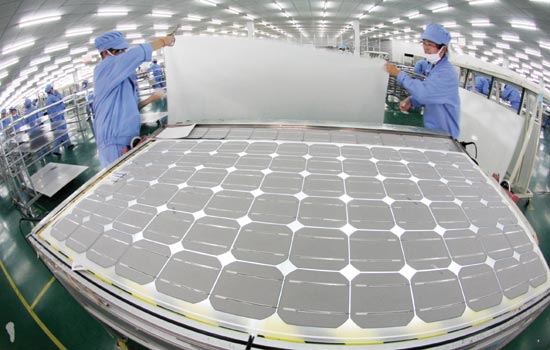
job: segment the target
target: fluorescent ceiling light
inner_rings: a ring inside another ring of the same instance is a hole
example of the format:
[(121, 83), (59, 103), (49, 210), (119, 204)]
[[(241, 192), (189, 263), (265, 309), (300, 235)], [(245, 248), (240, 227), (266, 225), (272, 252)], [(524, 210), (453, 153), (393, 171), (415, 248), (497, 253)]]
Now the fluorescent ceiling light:
[(472, 45), (481, 46), (485, 45), (483, 44), (485, 43), (481, 40), (475, 40), (471, 42)]
[(536, 30), (537, 28), (535, 24), (531, 22), (522, 21), (512, 20), (511, 23), (512, 27), (517, 28), (531, 30)]
[(1, 72), (0, 73), (0, 79), (2, 79), (8, 76), (9, 74), (9, 72), (5, 71)]
[(482, 5), (496, 2), (496, 0), (474, 0), (467, 2), (471, 5)]
[(452, 28), (457, 27), (457, 25), (455, 21), (448, 21), (450, 22), (445, 22), (441, 23), (442, 26), (446, 28)]
[(88, 48), (86, 47), (78, 47), (80, 48), (75, 48), (70, 50), (69, 55), (74, 55), (82, 53), (88, 52)]
[(441, 6), (435, 7), (430, 10), (434, 13), (436, 13), (446, 11), (450, 9), (451, 8), (447, 5), (445, 5)]
[(135, 39), (137, 40), (133, 40), (132, 43), (133, 44), (141, 44), (145, 43), (145, 40), (143, 39)]
[(50, 65), (44, 68), (44, 72), (49, 72), (59, 68), (59, 65), (55, 64), (54, 65)]
[(504, 49), (510, 49), (510, 45), (508, 43), (498, 42), (497, 41), (496, 46), (497, 48)]
[(161, 24), (155, 24), (153, 27), (154, 30), (167, 30), (169, 29), (169, 25)]
[(51, 58), (48, 54), (48, 56), (45, 56), (32, 60), (31, 59), (30, 66), (34, 66), (47, 62), (51, 60)]
[(479, 32), (474, 32), (473, 34), (472, 32), (472, 37), (477, 38), (484, 39), (482, 38), (487, 38), (487, 35), (485, 33)]
[(106, 8), (102, 9), (98, 9), (97, 15), (102, 16), (123, 16), (128, 15), (128, 10), (123, 8)]
[(249, 14), (248, 14), (244, 17), (252, 21), (254, 21), (256, 18), (253, 16)]
[(24, 70), (20, 71), (20, 76), (27, 76), (32, 73), (36, 72), (38, 69), (38, 67), (34, 66), (35, 67), (28, 68)]
[(492, 56), (494, 55), (493, 52), (489, 51), (485, 51), (482, 53), (486, 56)]
[(221, 25), (223, 22), (221, 20), (217, 19), (212, 19), (211, 22), (212, 24)]
[(519, 52), (516, 52), (515, 55), (515, 57), (522, 59), (528, 60), (530, 58), (527, 55)]
[(520, 40), (519, 36), (515, 35), (505, 34), (506, 35), (502, 35), (501, 38), (506, 41), (517, 42), (521, 41)]
[(238, 9), (232, 7), (228, 7), (226, 10), (231, 13), (238, 15), (242, 12)]
[(67, 57), (61, 57), (63, 58), (56, 59), (54, 63), (57, 65), (67, 62), (71, 61), (71, 57), (65, 56)]
[(183, 31), (192, 31), (193, 29), (193, 27), (188, 25), (186, 26), (182, 26), (179, 28)]
[(418, 10), (414, 11), (413, 11), (405, 15), (407, 17), (410, 19), (418, 17), (420, 14)]
[(513, 56), (509, 56), (508, 59), (513, 62), (517, 62), (515, 63), (519, 62), (519, 59), (518, 58)]
[(58, 51), (65, 49), (66, 49), (70, 46), (66, 43), (61, 43), (59, 44), (53, 45), (45, 48), (44, 53), (46, 53), (46, 54)]
[(91, 27), (87, 27), (83, 28), (80, 28), (68, 30), (65, 32), (65, 36), (67, 37), (71, 37), (76, 36), (90, 34), (94, 31), (93, 30)]
[(19, 62), (19, 60), (18, 56), (7, 61), (0, 63), (0, 70), (2, 70)]
[(487, 19), (475, 19), (477, 20), (473, 20), (470, 22), (472, 26), (477, 27), (485, 27), (490, 26), (492, 25), (490, 21)]
[(154, 10), (152, 12), (152, 16), (154, 17), (158, 17), (169, 18), (173, 16), (173, 13), (164, 11)]
[(188, 20), (193, 21), (200, 21), (203, 19), (199, 16), (193, 15), (189, 15), (185, 18)]
[(167, 36), (167, 32), (155, 32), (154, 35), (156, 37), (163, 37)]
[(2, 53), (3, 55), (20, 50), (21, 49), (34, 45), (35, 41), (34, 39), (28, 39), (30, 40), (23, 41), (16, 44), (10, 45), (3, 48)]
[(501, 49), (497, 48), (493, 48), (492, 51), (493, 52), (497, 54), (502, 54), (505, 52)]
[(126, 35), (126, 38), (129, 39), (135, 39), (142, 38), (142, 34), (140, 33), (130, 33)]
[(389, 21), (393, 24), (395, 24), (401, 22), (401, 19), (399, 18), (394, 18)]
[(135, 24), (125, 24), (123, 25), (117, 25), (116, 30), (119, 31), (126, 31), (135, 30), (137, 29), (137, 25)]
[(540, 41), (539, 40), (539, 45), (540, 47), (545, 49), (550, 50), (550, 42)]
[(20, 28), (49, 22), (56, 21), (61, 19), (61, 14), (59, 13), (48, 13), (50, 14), (45, 14), (29, 17), (23, 18), (18, 24)]
[(199, 2), (212, 6), (216, 6), (219, 5), (215, 2), (211, 0), (202, 0)]
[(535, 50), (527, 48), (526, 47), (525, 51), (527, 54), (538, 57), (542, 57), (541, 52), (539, 50)]

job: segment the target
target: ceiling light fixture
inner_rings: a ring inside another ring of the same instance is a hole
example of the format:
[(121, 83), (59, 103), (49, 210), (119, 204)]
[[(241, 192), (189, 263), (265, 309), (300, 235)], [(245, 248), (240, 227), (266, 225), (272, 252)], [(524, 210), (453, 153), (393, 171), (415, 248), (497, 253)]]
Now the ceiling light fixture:
[(53, 45), (45, 48), (44, 51), (46, 54), (62, 50), (66, 49), (69, 47), (68, 43), (61, 43), (59, 44)]
[(537, 27), (534, 23), (521, 21), (512, 21), (511, 24), (513, 28), (517, 28), (529, 30), (536, 30), (537, 28)]
[(123, 25), (117, 25), (116, 28), (117, 31), (129, 31), (138, 29), (136, 24), (125, 24)]
[(514, 35), (504, 34), (506, 35), (502, 35), (501, 38), (506, 41), (515, 42), (520, 42), (520, 40), (519, 36), (515, 35)]
[(194, 15), (189, 15), (185, 18), (188, 20), (193, 21), (201, 21), (202, 19), (202, 17)]
[(472, 26), (477, 27), (485, 27), (490, 26), (493, 24), (487, 19), (475, 19), (477, 20), (473, 20), (470, 22)]
[(128, 10), (126, 9), (118, 8), (120, 9), (112, 8), (106, 8), (104, 9), (98, 9), (97, 15), (100, 16), (123, 16), (128, 15)]
[(496, 0), (474, 0), (467, 2), (471, 5), (482, 5), (496, 2)]
[(451, 8), (447, 5), (442, 5), (444, 6), (440, 6), (432, 8), (431, 11), (434, 13), (443, 12), (448, 10)]
[(51, 58), (48, 54), (48, 56), (44, 56), (33, 60), (32, 59), (29, 65), (31, 66), (35, 66), (49, 61), (51, 60)]
[(65, 37), (71, 37), (88, 34), (91, 34), (93, 31), (91, 27), (84, 27), (86, 28), (81, 28), (69, 30), (68, 29), (65, 33)]
[(20, 42), (17, 44), (7, 46), (3, 48), (2, 53), (3, 55), (20, 50), (21, 49), (34, 45), (35, 41), (34, 39), (30, 39), (25, 41)]
[(538, 50), (536, 50), (527, 48), (524, 50), (527, 54), (538, 57), (542, 57), (541, 52)]
[(219, 5), (215, 2), (210, 0), (201, 0), (200, 2), (204, 4), (206, 4), (211, 6), (215, 6)]
[(7, 61), (0, 63), (0, 70), (2, 70), (19, 62), (19, 58), (17, 57), (15, 57)]
[(153, 10), (151, 14), (153, 17), (157, 17), (170, 18), (173, 16), (173, 13), (164, 11), (154, 10)]
[(20, 28), (49, 22), (56, 21), (61, 19), (61, 14), (59, 13), (48, 13), (50, 14), (45, 14), (29, 17), (23, 18), (18, 24)]
[(496, 46), (497, 48), (504, 49), (510, 49), (510, 45), (508, 43), (498, 42), (497, 41)]
[(228, 7), (226, 10), (231, 13), (238, 15), (242, 12), (238, 9), (232, 7)]

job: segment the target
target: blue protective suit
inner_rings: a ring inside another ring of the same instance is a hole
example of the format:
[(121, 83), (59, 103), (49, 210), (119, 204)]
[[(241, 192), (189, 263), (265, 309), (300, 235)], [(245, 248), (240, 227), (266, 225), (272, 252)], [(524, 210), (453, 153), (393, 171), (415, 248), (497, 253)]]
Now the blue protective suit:
[(505, 87), (501, 94), (500, 98), (504, 100), (509, 101), (512, 107), (517, 111), (519, 111), (521, 100), (521, 95), (519, 91), (514, 87), (509, 85), (505, 85)]
[(116, 56), (108, 56), (97, 65), (94, 71), (94, 93), (93, 110), (95, 115), (94, 127), (100, 162), (103, 168), (121, 156), (124, 148), (129, 145), (133, 137), (139, 136), (141, 120), (138, 105), (139, 101), (135, 71), (143, 61), (151, 61), (152, 49), (151, 44), (142, 44)]
[(425, 59), (419, 61), (415, 64), (414, 71), (417, 74), (423, 75), (427, 75), (428, 71), (430, 70), (432, 65), (426, 60)]
[(153, 63), (152, 62), (148, 69), (148, 72), (152, 72), (155, 83), (154, 85), (153, 83), (153, 88), (161, 88), (166, 86), (164, 80), (164, 78), (162, 72), (162, 68), (160, 65)]
[[(37, 121), (39, 118), (39, 117), (38, 113), (36, 113), (28, 117), (27, 118), (27, 123), (31, 128), (36, 126), (37, 125)], [(33, 113), (38, 109), (32, 105), (28, 107), (27, 107), (25, 115), (29, 115)]]
[[(67, 128), (64, 116), (65, 104), (62, 102), (56, 105), (48, 106), (61, 100), (64, 98), (59, 92), (55, 91), (52, 94), (48, 93), (46, 101), (47, 111), (50, 121), (55, 127), (53, 130), (55, 135), (67, 129)], [(67, 133), (66, 133), (60, 137), (56, 137), (54, 145), (54, 153), (60, 153), (59, 146), (62, 142), (66, 148), (72, 145), (69, 137)]]
[(1, 129), (5, 129), (7, 126), (11, 124), (11, 117), (8, 115), (7, 115), (2, 119), (1, 124)]
[(478, 75), (475, 78), (475, 85), (476, 91), (483, 94), (486, 96), (490, 95), (489, 94), (490, 80), (490, 78), (484, 76)]
[(19, 130), (20, 129), (27, 124), (26, 120), (21, 118), (22, 117), (18, 114), (14, 115), (12, 115), (12, 120), (15, 122), (17, 122), (14, 127), (15, 130)]
[(404, 87), (411, 96), (412, 105), (416, 107), (424, 106), (424, 127), (434, 129), (446, 131), (454, 138), (458, 138), (460, 131), (460, 101), (458, 87), (458, 77), (455, 69), (445, 56), (429, 71), (424, 81), (412, 78), (405, 72), (400, 72), (397, 78), (398, 83)]

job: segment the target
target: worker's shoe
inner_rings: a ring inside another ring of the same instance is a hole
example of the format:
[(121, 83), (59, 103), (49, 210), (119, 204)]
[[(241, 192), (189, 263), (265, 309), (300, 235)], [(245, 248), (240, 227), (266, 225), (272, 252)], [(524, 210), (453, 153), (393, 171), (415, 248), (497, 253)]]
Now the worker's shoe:
[(61, 156), (61, 153), (59, 152), (53, 152), (52, 154), (59, 157)]
[(72, 144), (68, 146), (67, 147), (68, 150), (72, 150), (75, 146), (76, 145)]

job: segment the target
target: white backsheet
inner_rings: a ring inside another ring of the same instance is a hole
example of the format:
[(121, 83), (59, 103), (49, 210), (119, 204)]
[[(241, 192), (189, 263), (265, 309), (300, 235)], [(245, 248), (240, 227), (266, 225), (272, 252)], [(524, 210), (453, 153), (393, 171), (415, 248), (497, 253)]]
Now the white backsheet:
[(343, 121), (382, 123), (388, 76), (383, 69), (383, 61), (366, 59), (284, 42), (243, 38), (193, 37), (179, 36), (175, 46), (165, 51), (168, 93), (169, 124), (186, 121), (199, 122), (208, 122), (236, 120), (255, 122), (264, 122), (284, 120)]
[[(489, 100), (484, 96), (460, 88), (461, 110), (460, 130), (459, 140), (468, 142), (473, 141), (477, 144), (478, 152), (477, 160), (481, 168), (489, 175), (495, 173), (500, 174), (500, 178), (503, 179), (514, 154), (515, 149), (519, 141), (520, 136), (523, 131), (524, 117), (517, 115), (514, 110), (498, 104), (493, 101)], [(468, 146), (468, 150), (473, 157), (475, 155), (473, 146)]]

